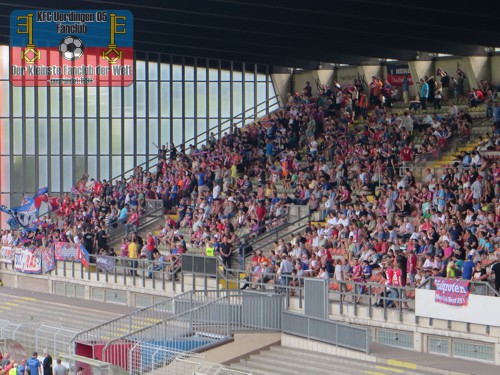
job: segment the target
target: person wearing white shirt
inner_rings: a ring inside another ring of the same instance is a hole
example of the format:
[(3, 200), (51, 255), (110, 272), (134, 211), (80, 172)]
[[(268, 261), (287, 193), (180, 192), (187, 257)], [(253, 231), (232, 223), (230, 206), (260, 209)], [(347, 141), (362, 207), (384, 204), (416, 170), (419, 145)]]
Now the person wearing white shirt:
[(221, 190), (221, 189), (220, 185), (216, 184), (213, 189), (212, 196), (215, 201), (216, 198), (217, 200), (220, 194)]
[(332, 225), (330, 226), (335, 226), (339, 224), (338, 219), (338, 218), (334, 216), (335, 217), (332, 217), (327, 220), (327, 224)]
[(471, 190), (473, 195), (472, 197), (475, 199), (480, 200), (482, 195), (482, 186), (481, 182), (482, 176), (479, 176), (472, 184), (470, 187)]

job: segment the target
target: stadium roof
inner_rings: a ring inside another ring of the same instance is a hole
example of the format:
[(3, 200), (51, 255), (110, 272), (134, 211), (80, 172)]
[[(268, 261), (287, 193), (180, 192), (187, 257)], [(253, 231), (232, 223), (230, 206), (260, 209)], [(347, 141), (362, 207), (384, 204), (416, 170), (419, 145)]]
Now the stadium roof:
[(256, 63), (287, 67), (316, 68), (320, 62), (350, 64), (377, 63), (381, 59), (413, 60), (421, 52), (427, 52), (457, 55), (485, 55), (488, 47), (498, 47), (500, 42), (499, 16), (486, 3), (461, 5), (455, 1), (439, 0), (432, 2), (419, 2), (395, 0), (332, 0), (328, 1), (264, 0), (116, 0), (82, 0), (69, 2), (60, 0), (25, 0), (21, 1), (3, 0), (0, 5), (2, 21), (0, 29), (1, 44), (9, 44), (9, 14), (14, 9), (128, 9), (134, 13), (134, 43), (137, 50), (143, 51)]

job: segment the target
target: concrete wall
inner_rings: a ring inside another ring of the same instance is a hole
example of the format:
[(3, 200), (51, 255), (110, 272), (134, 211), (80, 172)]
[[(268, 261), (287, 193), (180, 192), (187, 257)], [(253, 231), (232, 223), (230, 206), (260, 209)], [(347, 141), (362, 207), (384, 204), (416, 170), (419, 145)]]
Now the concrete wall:
[(500, 56), (493, 56), (490, 63), (491, 65), (491, 79), (497, 82), (500, 82)]
[[(452, 340), (460, 340), (491, 345), (495, 346), (495, 364), (500, 364), (500, 327), (490, 326), (483, 324), (468, 324), (464, 322), (455, 320), (453, 314), (441, 319), (417, 317), (414, 312), (403, 310), (401, 322), (399, 310), (387, 309), (387, 316), (384, 316), (384, 309), (369, 307), (370, 301), (365, 299), (362, 305), (355, 306), (351, 303), (343, 305), (343, 312), (341, 313), (337, 295), (330, 295), (330, 313), (329, 318), (335, 321), (372, 327), (372, 338), (376, 337), (377, 330), (393, 330), (397, 332), (407, 332), (413, 335), (414, 350), (418, 352), (427, 352), (427, 340), (429, 336)], [(301, 313), (305, 312), (297, 300), (291, 299), (290, 309), (294, 312)], [(493, 308), (487, 308), (487, 311), (497, 311)], [(493, 297), (486, 297), (491, 301), (496, 299)]]
[(316, 82), (319, 78), (318, 77), (317, 71), (298, 71), (293, 74), (294, 91), (301, 94), (303, 89), (306, 85), (306, 82), (309, 81), (312, 87), (312, 94), (316, 96), (319, 92)]
[[(474, 83), (474, 87), (477, 87), (478, 83), (482, 80), (489, 80), (490, 74), (490, 61), (489, 57), (485, 56), (473, 56), (469, 57), (464, 57), (463, 60), (468, 60), (470, 67), (475, 79)], [(470, 84), (473, 84), (472, 80), (470, 80)]]
[(410, 71), (414, 82), (419, 82), (419, 80), (425, 76), (430, 76), (435, 75), (434, 62), (432, 61), (412, 61), (410, 62), (409, 63)]
[(358, 78), (359, 70), (358, 72), (358, 67), (354, 66), (347, 66), (345, 67), (338, 67), (335, 80), (340, 84), (342, 85), (344, 84), (351, 83), (356, 79)]
[(369, 85), (372, 80), (371, 77), (374, 76), (383, 77), (384, 73), (383, 66), (379, 65), (371, 65), (369, 66), (359, 66), (358, 68), (358, 72), (361, 79), (364, 79), (364, 82)]
[(330, 86), (335, 79), (334, 80), (335, 71), (332, 69), (325, 70), (327, 69), (323, 70), (320, 70), (316, 71), (317, 73), (320, 84), (326, 84)]
[(291, 91), (292, 77), (290, 73), (278, 73), (276, 74), (272, 74), (271, 76), (275, 91), (279, 97), (281, 106), (287, 102), (287, 96)]
[(455, 321), (500, 327), (500, 314), (484, 314), (484, 311), (500, 311), (500, 299), (470, 294), (467, 306), (455, 306), (434, 302), (435, 291), (429, 290), (417, 290), (415, 304), (416, 308), (415, 315), (417, 316), (445, 320), (451, 318)]

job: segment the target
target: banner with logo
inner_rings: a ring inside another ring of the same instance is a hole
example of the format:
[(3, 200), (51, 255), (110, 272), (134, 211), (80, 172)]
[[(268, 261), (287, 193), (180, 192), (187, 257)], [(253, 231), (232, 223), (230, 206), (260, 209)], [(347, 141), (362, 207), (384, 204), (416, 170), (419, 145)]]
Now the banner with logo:
[(468, 302), (469, 294), (469, 280), (454, 279), (440, 278), (436, 278), (434, 282), (436, 288), (435, 291), (435, 302), (451, 305), (458, 306), (466, 306)]
[(10, 81), (13, 86), (49, 86), (53, 87), (68, 86), (128, 86), (133, 83), (134, 75), (133, 60), (134, 56), (133, 45), (133, 16), (130, 11), (105, 9), (97, 10), (28, 9), (21, 8), (12, 12), (10, 18)]
[(56, 261), (73, 261), (80, 262), (80, 252), (78, 244), (63, 242), (56, 242), (54, 249), (54, 255)]
[(113, 272), (115, 268), (115, 257), (107, 256), (97, 256), (96, 261), (96, 265), (98, 269), (102, 271)]
[(29, 250), (17, 248), (15, 252), (15, 261), (14, 263), (16, 271), (25, 273), (34, 274), (41, 274), (42, 270), (42, 263), (41, 259), (40, 250)]
[(8, 264), (12, 264), (14, 259), (15, 248), (14, 248), (10, 246), (2, 246), (0, 249), (0, 262)]
[(387, 66), (387, 79), (390, 84), (394, 86), (402, 86), (405, 75), (408, 74), (409, 85), (412, 85), (413, 83), (408, 64), (392, 64)]

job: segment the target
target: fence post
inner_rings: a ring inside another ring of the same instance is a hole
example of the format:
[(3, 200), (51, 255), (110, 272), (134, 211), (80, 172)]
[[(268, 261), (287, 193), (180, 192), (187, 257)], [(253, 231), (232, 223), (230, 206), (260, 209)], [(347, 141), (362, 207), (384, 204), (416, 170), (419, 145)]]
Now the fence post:
[(366, 328), (366, 349), (365, 353), (368, 354), (370, 353), (371, 334), (371, 330), (370, 328)]

